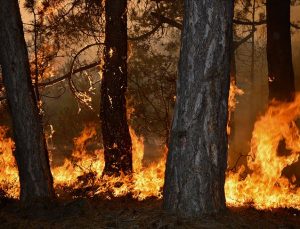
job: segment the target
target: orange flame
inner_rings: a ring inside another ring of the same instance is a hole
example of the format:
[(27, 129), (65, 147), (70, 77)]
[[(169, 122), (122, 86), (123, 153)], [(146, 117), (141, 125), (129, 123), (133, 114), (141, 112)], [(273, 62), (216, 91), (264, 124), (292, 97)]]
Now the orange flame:
[(19, 180), (18, 171), (16, 165), (15, 158), (13, 157), (14, 143), (11, 139), (6, 137), (7, 128), (3, 127), (0, 126), (0, 190), (2, 191), (6, 191), (6, 195), (9, 197), (13, 198), (17, 198), (19, 194)]
[(231, 118), (232, 120), (232, 114), (234, 111), (236, 107), (237, 102), (238, 104), (236, 97), (238, 95), (243, 95), (244, 93), (244, 91), (237, 87), (236, 83), (233, 79), (232, 81), (231, 79), (230, 86), (228, 101), (228, 115), (227, 130), (227, 134), (230, 135), (231, 131), (230, 124)]
[[(295, 121), (300, 117), (300, 94), (298, 94), (294, 102), (286, 103), (272, 102), (266, 113), (256, 122), (253, 133), (251, 143), (251, 150), (247, 162), (250, 173), (245, 175), (246, 166), (240, 166), (237, 173), (228, 172), (225, 188), (227, 205), (240, 206), (249, 204), (258, 209), (268, 209), (282, 207), (291, 207), (296, 209), (300, 209), (300, 190), (293, 182), (282, 176), (283, 169), (297, 161), (299, 157), (300, 147), (300, 132)], [(280, 144), (284, 143), (286, 149), (284, 151), (288, 151), (287, 155), (278, 155), (283, 153)]]
[[(57, 190), (63, 187), (70, 187), (74, 189), (92, 186), (96, 188), (89, 193), (85, 193), (89, 196), (97, 195), (106, 195), (107, 199), (111, 197), (105, 193), (111, 193), (114, 197), (124, 196), (130, 194), (136, 199), (141, 200), (150, 197), (162, 198), (162, 189), (164, 181), (165, 156), (157, 163), (153, 163), (145, 167), (142, 162), (144, 154), (144, 148), (143, 139), (137, 136), (131, 127), (130, 132), (133, 144), (133, 168), (134, 172), (132, 176), (128, 176), (122, 175), (118, 177), (114, 177), (102, 176), (102, 172), (105, 164), (103, 150), (96, 150), (92, 152), (88, 152), (86, 148), (87, 141), (96, 135), (96, 130), (94, 126), (86, 126), (79, 137), (74, 140), (75, 146), (71, 158), (65, 160), (61, 166), (51, 168), (54, 179), (54, 185)], [(6, 128), (0, 127), (0, 157), (0, 173), (0, 189), (5, 190), (8, 197), (18, 198), (19, 194), (19, 187), (18, 172), (13, 155), (14, 143), (10, 138), (5, 138)]]
[[(250, 205), (258, 209), (269, 209), (281, 207), (291, 207), (300, 210), (300, 190), (295, 183), (295, 177), (289, 179), (282, 176), (283, 169), (299, 160), (300, 144), (300, 132), (295, 121), (300, 117), (300, 93), (292, 103), (273, 102), (265, 114), (256, 122), (251, 143), (251, 150), (248, 156), (247, 167), (243, 165), (238, 168), (237, 172), (228, 171), (225, 186), (227, 206), (244, 206)], [(85, 194), (89, 196), (100, 195), (108, 198), (131, 195), (140, 201), (149, 197), (162, 198), (162, 189), (164, 182), (164, 177), (166, 154), (158, 161), (147, 166), (143, 165), (144, 151), (143, 138), (137, 136), (131, 127), (130, 129), (133, 145), (133, 174), (129, 176), (112, 177), (102, 176), (104, 165), (103, 150), (88, 151), (86, 146), (88, 141), (96, 135), (96, 130), (94, 126), (87, 126), (74, 141), (75, 146), (71, 158), (65, 160), (62, 166), (52, 167), (55, 188), (68, 187), (73, 189), (91, 186), (95, 188)], [(10, 138), (4, 137), (8, 128), (0, 127), (0, 189), (7, 191), (7, 196), (17, 198), (19, 193), (18, 173), (13, 155), (14, 143)], [(80, 179), (90, 177), (92, 179)]]

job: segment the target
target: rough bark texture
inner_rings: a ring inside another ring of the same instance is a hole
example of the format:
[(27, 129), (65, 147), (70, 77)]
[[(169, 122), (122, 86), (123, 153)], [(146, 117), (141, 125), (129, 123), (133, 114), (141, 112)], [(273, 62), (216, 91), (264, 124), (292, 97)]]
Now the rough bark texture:
[(126, 100), (125, 95), (127, 88), (127, 0), (106, 0), (105, 4), (106, 30), (104, 62), (105, 60), (101, 90), (101, 120), (105, 159), (105, 166), (104, 173), (111, 175), (118, 175), (121, 171), (127, 174), (132, 172), (132, 143), (127, 122), (126, 107)]
[(233, 7), (233, 0), (213, 0), (207, 1), (185, 0), (185, 12), (179, 68), (179, 78), (177, 84), (177, 96), (171, 134), (166, 170), (164, 192), (164, 208), (170, 212), (185, 216), (198, 216), (204, 214), (216, 213), (225, 209), (225, 196), (224, 191), (225, 173), (227, 162), (227, 136), (226, 132), (230, 71)]
[(292, 61), (291, 40), (290, 23), (290, 0), (267, 0), (267, 54), (269, 77), (269, 100), (275, 99), (284, 101), (293, 99), (295, 91), (295, 84), (293, 68)]
[(0, 0), (0, 62), (2, 69), (4, 83), (9, 106), (13, 122), (13, 126), (14, 138), (16, 146), (15, 155), (19, 171), (21, 189), (20, 196), (21, 200), (28, 203), (34, 200), (45, 199), (51, 199), (54, 197), (53, 182), (49, 164), (48, 153), (46, 148), (41, 119), (37, 106), (31, 80), (28, 56), (18, 2), (17, 0)]

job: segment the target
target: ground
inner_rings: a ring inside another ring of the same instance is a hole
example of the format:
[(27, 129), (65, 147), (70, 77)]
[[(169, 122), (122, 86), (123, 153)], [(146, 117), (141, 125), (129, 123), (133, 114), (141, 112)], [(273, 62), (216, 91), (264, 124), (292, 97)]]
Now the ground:
[(186, 219), (167, 214), (161, 210), (161, 201), (157, 200), (148, 200), (140, 202), (126, 197), (117, 199), (107, 200), (99, 199), (95, 198), (91, 199), (81, 199), (65, 201), (49, 205), (38, 205), (30, 209), (22, 207), (17, 201), (2, 199), (0, 203), (0, 228), (73, 228), (108, 228), (157, 228), (161, 229), (182, 228), (283, 228), (300, 228), (300, 212), (292, 209), (279, 209), (271, 211), (258, 211), (252, 208), (230, 208), (225, 212), (217, 216), (209, 216), (193, 219)]

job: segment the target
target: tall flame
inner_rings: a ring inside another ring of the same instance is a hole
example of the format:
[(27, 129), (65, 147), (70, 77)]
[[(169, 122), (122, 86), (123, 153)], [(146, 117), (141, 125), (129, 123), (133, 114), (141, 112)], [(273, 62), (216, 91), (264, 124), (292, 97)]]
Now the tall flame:
[(246, 173), (246, 167), (241, 165), (236, 173), (232, 172), (228, 172), (225, 186), (227, 203), (229, 205), (239, 206), (249, 204), (258, 209), (266, 209), (282, 207), (290, 207), (300, 209), (300, 189), (294, 184), (295, 178), (290, 180), (282, 176), (283, 169), (292, 164), (298, 161), (300, 149), (300, 133), (296, 121), (300, 116), (300, 94), (298, 94), (294, 102), (288, 103), (283, 103), (275, 102), (271, 103), (266, 113), (256, 122), (252, 136), (251, 145), (251, 150), (247, 158), (247, 166), (250, 172)]

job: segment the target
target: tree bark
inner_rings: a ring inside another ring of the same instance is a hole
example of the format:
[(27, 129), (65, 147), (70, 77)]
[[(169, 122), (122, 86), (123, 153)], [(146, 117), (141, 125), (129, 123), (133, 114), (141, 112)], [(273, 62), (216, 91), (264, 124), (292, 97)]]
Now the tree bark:
[(292, 100), (294, 96), (295, 92), (295, 84), (293, 67), (292, 62), (291, 37), (290, 26), (290, 0), (267, 0), (267, 50), (268, 69), (269, 75), (269, 100), (275, 99), (285, 101)]
[(171, 213), (176, 213), (182, 216), (195, 216), (220, 212), (226, 208), (224, 191), (225, 173), (227, 162), (227, 135), (226, 130), (230, 73), (233, 9), (233, 0), (213, 0), (207, 1), (185, 0), (185, 8), (184, 25), (179, 66), (179, 78), (177, 84), (177, 96), (173, 121), (170, 139), (169, 152), (167, 160), (164, 191), (164, 208)]
[(27, 49), (24, 37), (23, 27), (19, 7), (17, 0), (0, 0), (0, 63), (2, 67), (3, 79), (6, 91), (6, 94), (13, 122), (13, 130), (16, 147), (15, 156), (19, 172), (21, 190), (20, 197), (23, 202), (29, 203), (36, 200), (44, 199), (50, 199), (54, 198), (53, 182), (52, 175), (50, 170), (48, 154), (45, 143), (41, 119), (37, 105), (32, 85), (30, 71)]
[(132, 172), (132, 144), (127, 121), (126, 106), (126, 100), (125, 95), (127, 88), (127, 5), (127, 0), (107, 0), (105, 3), (105, 16), (106, 20), (105, 35), (105, 44), (104, 59), (105, 63), (103, 71), (103, 76), (101, 88), (101, 105), (100, 110), (103, 141), (104, 147), (105, 163), (104, 174), (114, 175), (118, 175), (122, 172), (128, 174)]

